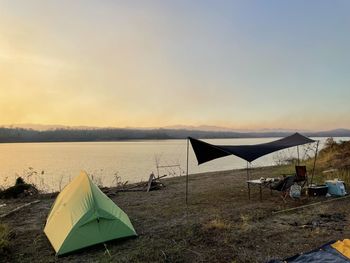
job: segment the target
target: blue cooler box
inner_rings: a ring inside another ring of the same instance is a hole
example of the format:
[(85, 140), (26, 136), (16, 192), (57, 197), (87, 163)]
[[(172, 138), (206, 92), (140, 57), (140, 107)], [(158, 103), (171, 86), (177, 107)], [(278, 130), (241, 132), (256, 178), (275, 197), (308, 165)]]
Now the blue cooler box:
[(343, 181), (331, 180), (326, 181), (326, 183), (328, 187), (328, 192), (330, 195), (339, 196), (343, 196), (347, 194), (345, 190), (345, 187)]

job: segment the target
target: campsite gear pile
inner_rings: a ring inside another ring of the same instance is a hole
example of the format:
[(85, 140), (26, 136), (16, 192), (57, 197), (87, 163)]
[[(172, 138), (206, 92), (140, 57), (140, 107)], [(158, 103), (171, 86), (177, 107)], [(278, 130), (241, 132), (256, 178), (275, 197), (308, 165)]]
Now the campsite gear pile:
[(299, 185), (295, 182), (290, 188), (290, 189), (289, 193), (291, 198), (300, 198), (301, 194), (301, 186)]
[(335, 196), (345, 196), (347, 193), (345, 187), (344, 182), (337, 179), (332, 179), (334, 180), (329, 180), (325, 181), (325, 185), (310, 185), (308, 188), (308, 192), (309, 196), (328, 196), (326, 197)]
[(96, 186), (85, 172), (81, 172), (76, 178), (68, 184), (58, 196), (55, 201), (48, 216), (44, 230), (57, 255), (61, 255), (93, 245), (116, 239), (128, 237), (137, 235), (137, 234), (126, 213), (124, 212)]
[(350, 262), (350, 239), (344, 239), (343, 241), (339, 240), (335, 242), (331, 242), (324, 245), (319, 248), (303, 254), (299, 254), (282, 260), (272, 260), (267, 263), (303, 263), (307, 262), (312, 263), (326, 262), (339, 263), (346, 263)]

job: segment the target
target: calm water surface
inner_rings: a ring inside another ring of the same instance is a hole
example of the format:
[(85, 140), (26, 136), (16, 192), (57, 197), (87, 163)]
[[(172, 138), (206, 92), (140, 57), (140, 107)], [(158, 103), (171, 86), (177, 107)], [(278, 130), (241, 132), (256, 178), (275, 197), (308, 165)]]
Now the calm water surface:
[[(34, 143), (0, 144), (0, 182), (2, 186), (12, 185), (17, 175), (28, 177), (41, 188), (47, 191), (58, 190), (63, 187), (82, 170), (87, 171), (97, 182), (107, 186), (116, 185), (115, 174), (120, 177), (121, 181), (138, 182), (142, 180), (146, 181), (152, 172), (157, 173), (156, 162), (160, 165), (167, 165), (180, 164), (180, 168), (163, 168), (159, 170), (160, 175), (171, 174), (176, 175), (185, 174), (186, 168), (186, 140), (161, 140), (155, 141), (113, 142)], [(189, 166), (189, 173), (195, 173), (242, 168), (246, 167), (246, 162), (238, 157), (230, 156), (212, 161), (198, 166), (193, 152), (190, 147)], [(253, 162), (253, 167), (273, 165), (282, 158), (297, 157), (296, 147), (265, 156)], [(260, 138), (252, 139), (213, 139), (204, 141), (216, 144), (230, 144), (234, 145), (263, 143), (277, 139), (275, 138)], [(300, 148), (300, 156), (313, 155), (314, 145), (307, 145)], [(326, 138), (317, 138), (320, 142), (321, 149)], [(350, 140), (350, 138), (336, 138), (336, 140)], [(37, 173), (30, 176), (32, 170)]]

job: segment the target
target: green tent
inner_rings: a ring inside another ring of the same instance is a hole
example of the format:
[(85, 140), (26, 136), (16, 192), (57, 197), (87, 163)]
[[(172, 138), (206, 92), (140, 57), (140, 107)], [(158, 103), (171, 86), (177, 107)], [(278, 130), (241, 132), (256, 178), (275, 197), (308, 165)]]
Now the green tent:
[(81, 174), (68, 184), (57, 197), (52, 207), (45, 226), (44, 231), (56, 252), (57, 255), (65, 254), (85, 247), (115, 239), (137, 235), (127, 215), (95, 185), (85, 172), (81, 172)]

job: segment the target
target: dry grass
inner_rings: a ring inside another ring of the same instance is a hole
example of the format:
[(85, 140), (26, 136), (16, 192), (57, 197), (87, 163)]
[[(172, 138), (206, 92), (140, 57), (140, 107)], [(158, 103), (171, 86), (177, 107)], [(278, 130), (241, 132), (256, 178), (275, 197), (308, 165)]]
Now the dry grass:
[(9, 252), (10, 242), (9, 238), (10, 234), (9, 230), (7, 225), (5, 224), (0, 223), (0, 254), (5, 254)]
[[(318, 153), (314, 174), (313, 183), (319, 184), (323, 184), (325, 180), (337, 178), (345, 182), (346, 185), (350, 186), (350, 141), (346, 141), (337, 143), (332, 138), (326, 140), (325, 147)], [(296, 160), (292, 160), (291, 162), (286, 164), (282, 159), (279, 163), (285, 163), (276, 167), (273, 171), (273, 177), (279, 176), (282, 174), (291, 174), (295, 173)], [(311, 157), (301, 161), (301, 165), (306, 165), (310, 181), (313, 171), (314, 161), (314, 157)], [(323, 173), (328, 170), (331, 171), (327, 173)]]
[(203, 228), (210, 231), (213, 230), (226, 231), (224, 230), (230, 229), (230, 224), (229, 222), (225, 222), (221, 219), (217, 219), (219, 218), (211, 220), (208, 222), (203, 224)]

